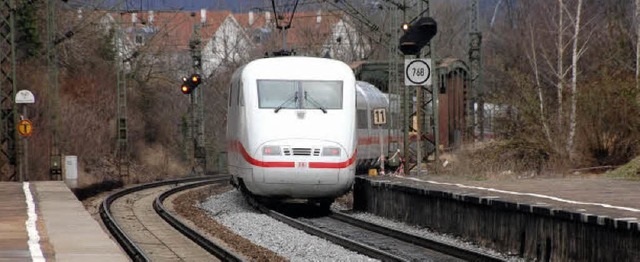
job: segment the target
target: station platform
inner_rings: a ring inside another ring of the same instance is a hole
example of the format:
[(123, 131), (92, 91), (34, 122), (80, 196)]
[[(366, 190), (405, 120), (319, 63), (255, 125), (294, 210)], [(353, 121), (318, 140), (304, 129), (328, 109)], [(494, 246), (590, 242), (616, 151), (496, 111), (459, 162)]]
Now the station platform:
[(0, 182), (0, 261), (131, 261), (114, 240), (101, 228), (98, 221), (94, 220), (81, 203), (62, 181), (38, 181), (34, 182)]
[(387, 180), (393, 183), (426, 188), (448, 192), (459, 195), (472, 194), (479, 197), (497, 198), (514, 203), (522, 203), (534, 205), (547, 205), (551, 208), (614, 218), (627, 218), (627, 220), (640, 220), (640, 181), (636, 181), (593, 176), (572, 176), (560, 178), (510, 178), (479, 180), (449, 176), (432, 176), (426, 175), (418, 176), (413, 175), (409, 176), (382, 176), (376, 179), (381, 180)]
[(609, 178), (602, 176), (571, 176), (559, 178), (529, 177), (525, 178), (497, 177), (484, 180), (452, 176), (415, 175), (403, 176), (358, 176), (354, 188), (354, 210), (373, 214), (451, 235), (507, 254), (534, 261), (640, 261), (640, 181)]

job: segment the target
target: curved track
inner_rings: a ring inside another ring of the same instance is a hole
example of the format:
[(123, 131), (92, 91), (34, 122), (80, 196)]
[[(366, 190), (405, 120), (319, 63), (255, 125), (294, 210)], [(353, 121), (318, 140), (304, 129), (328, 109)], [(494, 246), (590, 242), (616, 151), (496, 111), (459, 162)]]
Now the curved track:
[(104, 200), (100, 208), (100, 214), (107, 228), (134, 261), (180, 260), (185, 261), (213, 261), (217, 260), (232, 261), (242, 261), (241, 257), (202, 236), (194, 230), (183, 224), (168, 211), (164, 207), (161, 201), (173, 194), (196, 187), (211, 184), (228, 182), (229, 177), (201, 177), (181, 179), (151, 183), (125, 189), (111, 195)]

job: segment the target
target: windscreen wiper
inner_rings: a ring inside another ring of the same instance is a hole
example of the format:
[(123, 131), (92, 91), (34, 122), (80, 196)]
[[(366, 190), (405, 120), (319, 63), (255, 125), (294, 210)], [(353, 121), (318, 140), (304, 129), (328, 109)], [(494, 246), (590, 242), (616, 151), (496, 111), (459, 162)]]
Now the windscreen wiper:
[(326, 108), (324, 107), (312, 98), (308, 96), (307, 91), (305, 91), (304, 94), (304, 99), (310, 102), (317, 107), (318, 107), (318, 109), (322, 110), (322, 112), (326, 114), (327, 112)]
[(274, 113), (278, 113), (278, 111), (280, 111), (286, 105), (293, 100), (296, 102), (297, 102), (298, 96), (298, 92), (295, 92), (294, 96), (293, 96), (282, 103), (282, 104), (275, 108)]

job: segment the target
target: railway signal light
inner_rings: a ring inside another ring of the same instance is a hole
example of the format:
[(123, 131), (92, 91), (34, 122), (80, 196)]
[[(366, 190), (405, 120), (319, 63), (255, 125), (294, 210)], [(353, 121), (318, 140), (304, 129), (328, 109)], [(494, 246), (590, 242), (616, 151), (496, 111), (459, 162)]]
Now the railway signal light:
[(192, 91), (193, 90), (189, 82), (190, 82), (190, 79), (183, 77), (182, 79), (183, 81), (181, 86), (181, 90), (183, 94), (190, 94)]
[(189, 77), (183, 77), (182, 80), (181, 90), (183, 94), (190, 94), (201, 84), (202, 80), (200, 75), (198, 74), (193, 74)]
[(403, 36), (401, 36), (400, 41), (399, 49), (406, 55), (414, 55), (418, 54), (423, 47), (430, 42), (431, 39), (436, 35), (437, 31), (437, 23), (433, 18), (429, 17), (423, 17), (411, 24), (406, 23), (402, 25), (402, 28), (405, 32)]
[(195, 87), (194, 88), (198, 86), (201, 82), (201, 76), (198, 74), (192, 74), (190, 78), (190, 80), (191, 84)]
[(403, 31), (406, 32), (409, 30), (410, 26), (410, 24), (408, 23), (403, 23), (401, 28), (402, 28)]
[(183, 94), (189, 94), (193, 91), (192, 90), (188, 85), (184, 84), (182, 85), (181, 86), (181, 90)]

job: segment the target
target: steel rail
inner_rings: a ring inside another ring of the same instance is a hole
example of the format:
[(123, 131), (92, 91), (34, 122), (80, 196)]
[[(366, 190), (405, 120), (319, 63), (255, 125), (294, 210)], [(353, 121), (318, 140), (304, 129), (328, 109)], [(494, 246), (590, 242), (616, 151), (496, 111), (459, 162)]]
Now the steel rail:
[(105, 198), (100, 207), (100, 215), (105, 226), (133, 261), (150, 261), (149, 257), (144, 253), (140, 247), (135, 244), (119, 226), (114, 219), (110, 208), (112, 203), (119, 198), (137, 191), (172, 184), (186, 183), (212, 179), (212, 177), (193, 177), (189, 178), (185, 178), (162, 181), (145, 184), (120, 190), (112, 194)]
[(398, 239), (407, 242), (426, 248), (430, 249), (453, 256), (469, 261), (505, 261), (503, 259), (490, 255), (463, 248), (432, 240), (415, 235), (368, 222), (368, 221), (361, 220), (341, 212), (335, 212), (330, 215), (330, 217), (361, 228)]
[(367, 246), (338, 235), (326, 231), (316, 227), (297, 220), (275, 211), (269, 209), (261, 205), (256, 208), (262, 212), (279, 221), (310, 234), (320, 237), (353, 251), (363, 254), (367, 256), (385, 261), (407, 261), (407, 260), (394, 255), (379, 249)]
[(220, 177), (215, 179), (193, 183), (171, 189), (163, 193), (155, 199), (153, 206), (155, 210), (166, 222), (200, 246), (223, 261), (246, 261), (241, 256), (226, 248), (222, 245), (214, 242), (183, 223), (179, 219), (172, 215), (164, 208), (163, 201), (170, 196), (178, 192), (214, 183), (217, 183), (224, 180), (229, 180), (230, 177)]

